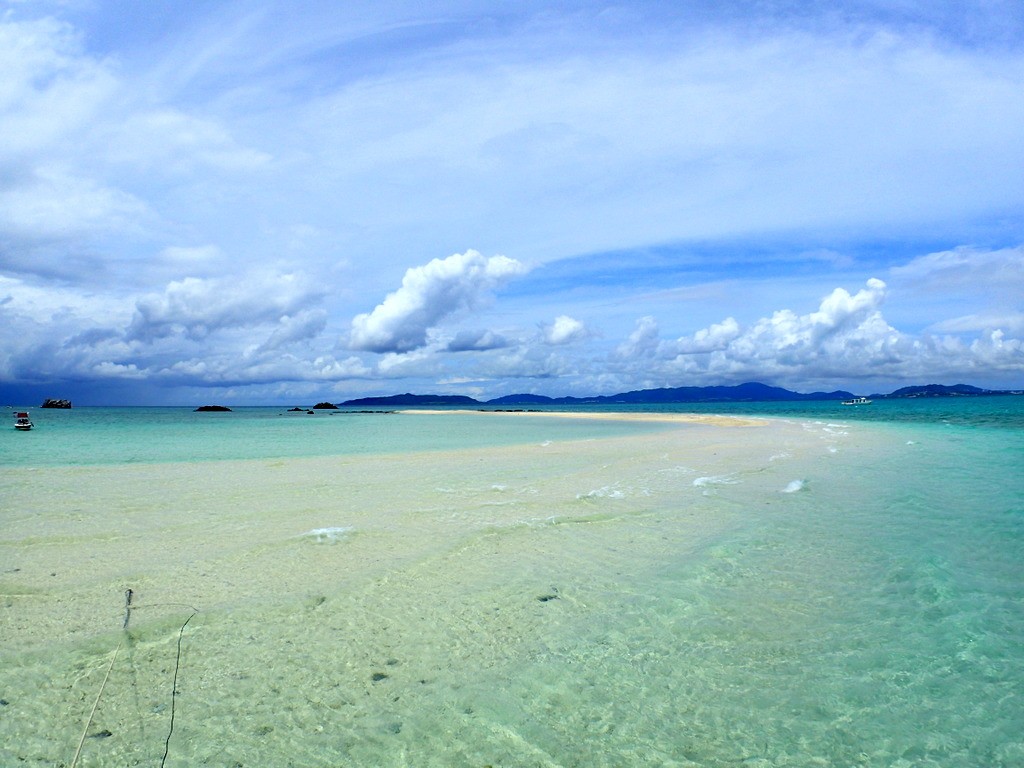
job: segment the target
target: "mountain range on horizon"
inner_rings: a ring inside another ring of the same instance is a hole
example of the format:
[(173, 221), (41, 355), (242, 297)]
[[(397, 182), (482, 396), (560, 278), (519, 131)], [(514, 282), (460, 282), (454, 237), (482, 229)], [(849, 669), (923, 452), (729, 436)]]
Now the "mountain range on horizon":
[[(801, 393), (756, 382), (749, 382), (740, 385), (643, 389), (605, 396), (577, 397), (552, 397), (525, 393), (508, 395), (483, 401), (464, 395), (422, 395), (409, 393), (387, 396), (358, 398), (342, 402), (342, 406), (415, 406), (458, 405), (473, 406), (630, 404), (694, 403), (703, 402), (756, 402), (846, 400), (855, 397), (854, 393), (843, 391)], [(989, 390), (963, 384), (951, 385), (928, 384), (904, 387), (887, 394), (871, 394), (870, 399), (965, 396), (1022, 394), (1016, 390)]]

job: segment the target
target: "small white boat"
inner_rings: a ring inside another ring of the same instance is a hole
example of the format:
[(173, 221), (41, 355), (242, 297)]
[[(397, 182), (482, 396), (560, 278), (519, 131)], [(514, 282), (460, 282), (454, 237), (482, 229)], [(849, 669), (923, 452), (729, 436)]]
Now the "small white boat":
[(848, 400), (842, 401), (842, 405), (851, 406), (872, 404), (871, 400), (865, 397), (858, 397)]
[(33, 424), (31, 421), (27, 412), (16, 412), (15, 417), (15, 429), (23, 431), (29, 430), (33, 428)]

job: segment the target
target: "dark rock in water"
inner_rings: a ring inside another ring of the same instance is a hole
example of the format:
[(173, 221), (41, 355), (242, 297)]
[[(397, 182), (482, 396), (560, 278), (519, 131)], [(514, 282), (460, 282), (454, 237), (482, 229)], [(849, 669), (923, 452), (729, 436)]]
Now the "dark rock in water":
[(329, 402), (320, 402), (313, 406), (314, 409), (331, 410), (338, 410), (337, 406)]
[(108, 738), (112, 736), (112, 732), (106, 729), (102, 730), (88, 735), (91, 738), (101, 739), (104, 738)]
[(69, 409), (73, 407), (70, 401), (65, 399), (54, 399), (46, 398), (40, 407), (42, 408)]
[(305, 409), (303, 409), (299, 407), (294, 407), (290, 409), (288, 409), (288, 412), (301, 412)]
[(380, 672), (376, 672), (371, 675), (371, 680), (374, 682), (379, 682), (384, 680), (390, 677), (386, 673)]
[(541, 602), (547, 602), (553, 600), (558, 599), (558, 594), (546, 594), (537, 597), (537, 600)]
[(231, 410), (229, 407), (217, 405), (207, 405), (196, 408), (194, 412), (230, 412)]

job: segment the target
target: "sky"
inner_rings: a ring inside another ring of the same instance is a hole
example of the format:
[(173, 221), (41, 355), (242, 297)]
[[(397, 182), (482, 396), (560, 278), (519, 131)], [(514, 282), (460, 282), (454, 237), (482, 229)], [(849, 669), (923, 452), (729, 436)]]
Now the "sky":
[(84, 405), (297, 404), (408, 392), (495, 397), (515, 393), (584, 396), (650, 388), (761, 382), (801, 391), (887, 392), (907, 384), (960, 383), (999, 389), (1024, 389), (1024, 5), (1016, 0), (700, 0), (669, 2), (410, 2), (87, 0), (0, 0), (0, 400), (26, 406), (51, 396)]

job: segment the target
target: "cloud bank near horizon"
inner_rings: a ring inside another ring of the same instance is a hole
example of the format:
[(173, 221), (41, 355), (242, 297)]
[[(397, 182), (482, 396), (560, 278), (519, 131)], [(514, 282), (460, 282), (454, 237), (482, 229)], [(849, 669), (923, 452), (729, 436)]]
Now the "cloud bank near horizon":
[(558, 395), (758, 379), (798, 389), (961, 380), (985, 386), (1024, 386), (1024, 184), (1024, 10), (1009, 2), (942, 3), (886, 9), (865, 1), (793, 16), (780, 5), (739, 2), (553, 8), (546, 4), (427, 7), (266, 3), (256, 10), (216, 1), (187, 16), (166, 5), (12, 3), (0, 2), (0, 388), (46, 387), (90, 393), (135, 391), (146, 402), (177, 402), (207, 393), (249, 402), (426, 388), (486, 396), (526, 390)]
[[(1019, 315), (1005, 315), (973, 336), (954, 333), (909, 334), (894, 327), (882, 312), (891, 288), (873, 277), (854, 293), (836, 287), (814, 307), (800, 311), (784, 308), (745, 323), (731, 316), (679, 337), (663, 337), (660, 320), (650, 314), (637, 318), (631, 332), (618, 339), (602, 338), (566, 314), (539, 328), (465, 329), (462, 322), (477, 327), (503, 300), (498, 285), (527, 276), (515, 261), (469, 251), (409, 269), (401, 285), (370, 312), (354, 316), (348, 341), (326, 354), (314, 354), (326, 327), (325, 295), (291, 276), (267, 274), (246, 282), (244, 291), (215, 281), (188, 280), (172, 284), (164, 294), (144, 296), (119, 311), (120, 323), (112, 323), (104, 304), (82, 304), (64, 318), (66, 338), (52, 338), (55, 323), (31, 320), (53, 309), (10, 279), (0, 279), (0, 291), (7, 293), (0, 311), (21, 330), (22, 343), (4, 349), (2, 374), (11, 379), (30, 379), (38, 370), (64, 380), (155, 380), (195, 389), (265, 385), (282, 380), (305, 383), (313, 391), (356, 380), (375, 382), (385, 390), (396, 388), (392, 382), (459, 380), (460, 391), (489, 396), (534, 390), (540, 381), (548, 394), (603, 394), (630, 389), (757, 380), (838, 388), (873, 382), (969, 379), (979, 370), (1008, 372), (1015, 378), (1024, 366), (1024, 341), (1003, 329), (1019, 322)], [(947, 280), (947, 272), (970, 255), (960, 251), (927, 255), (893, 271), (894, 279), (929, 285)], [(993, 290), (1013, 292), (1008, 275), (1023, 289), (1024, 248), (972, 254), (975, 260), (986, 263)]]

